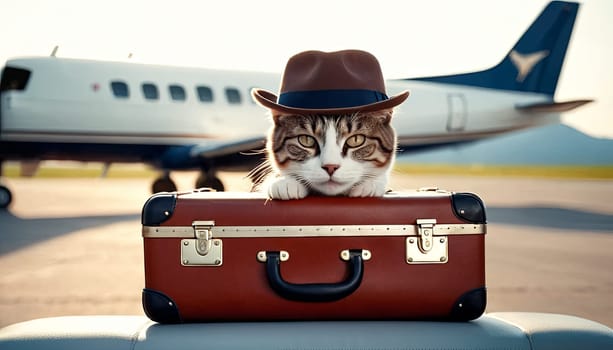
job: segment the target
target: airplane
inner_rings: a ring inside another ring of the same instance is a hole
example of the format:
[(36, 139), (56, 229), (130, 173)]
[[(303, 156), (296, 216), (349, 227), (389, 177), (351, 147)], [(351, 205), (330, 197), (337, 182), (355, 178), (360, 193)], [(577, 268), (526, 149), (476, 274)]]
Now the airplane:
[[(163, 174), (153, 182), (152, 192), (177, 190), (169, 172), (177, 170), (199, 169), (201, 173), (195, 185), (223, 190), (223, 184), (216, 175), (217, 171), (249, 171), (263, 159), (262, 150), (270, 122), (265, 110), (250, 99), (250, 90), (255, 87), (276, 91), (281, 75), (271, 73), (207, 69), (63, 58), (49, 57), (26, 57), (7, 60), (2, 72), (0, 91), (0, 176), (3, 161), (14, 160), (29, 163), (50, 160), (94, 161), (109, 164), (117, 162), (142, 162), (161, 169)], [(396, 110), (393, 123), (398, 135), (398, 150), (409, 152), (470, 142), (525, 128), (560, 122), (560, 113), (574, 109), (592, 101), (586, 99), (557, 102), (553, 99), (579, 7), (578, 3), (554, 1), (549, 3), (500, 63), (487, 70), (451, 75), (388, 80), (386, 84), (389, 94), (410, 89), (412, 97)], [(11, 190), (0, 184), (0, 208), (8, 207), (12, 199)]]

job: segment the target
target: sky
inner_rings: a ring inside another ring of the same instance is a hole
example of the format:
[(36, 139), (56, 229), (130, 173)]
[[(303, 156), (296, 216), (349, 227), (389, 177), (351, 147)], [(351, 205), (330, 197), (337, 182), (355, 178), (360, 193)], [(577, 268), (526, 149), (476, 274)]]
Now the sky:
[[(55, 46), (60, 46), (56, 56), (185, 66), (275, 72), (282, 72), (289, 57), (304, 50), (332, 51), (351, 48), (369, 51), (379, 59), (385, 78), (405, 78), (466, 72), (488, 68), (498, 63), (547, 4), (547, 0), (408, 0), (404, 1), (320, 0), (298, 1), (276, 0), (159, 1), (151, 0), (0, 0), (0, 65), (13, 56), (50, 55)], [(595, 102), (564, 115), (563, 122), (591, 136), (613, 138), (613, 70), (610, 65), (613, 60), (613, 0), (583, 0), (556, 93), (556, 100), (591, 99)]]

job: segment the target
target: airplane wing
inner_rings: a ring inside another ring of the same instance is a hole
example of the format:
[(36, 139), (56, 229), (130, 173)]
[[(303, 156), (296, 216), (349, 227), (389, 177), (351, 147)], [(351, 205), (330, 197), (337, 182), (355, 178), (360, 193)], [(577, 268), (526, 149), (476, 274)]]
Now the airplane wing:
[[(247, 157), (251, 155), (263, 153), (265, 142), (265, 136), (238, 139), (230, 139), (208, 140), (197, 144), (177, 146), (171, 147), (164, 152), (154, 164), (154, 166), (163, 169), (173, 170), (196, 169), (205, 166), (209, 167), (214, 163), (216, 167), (224, 168), (231, 167), (237, 169), (241, 168), (248, 169), (262, 159), (255, 157)], [(235, 157), (240, 157), (240, 160)]]
[(204, 144), (193, 146), (190, 151), (190, 156), (210, 159), (238, 153), (252, 152), (257, 153), (265, 148), (265, 138), (260, 136), (261, 137), (246, 138), (231, 140), (224, 140), (208, 142)]
[(520, 105), (515, 107), (518, 111), (529, 113), (541, 113), (562, 112), (566, 112), (584, 105), (594, 101), (590, 99), (585, 100), (577, 100), (561, 102), (556, 102), (538, 103), (526, 105)]

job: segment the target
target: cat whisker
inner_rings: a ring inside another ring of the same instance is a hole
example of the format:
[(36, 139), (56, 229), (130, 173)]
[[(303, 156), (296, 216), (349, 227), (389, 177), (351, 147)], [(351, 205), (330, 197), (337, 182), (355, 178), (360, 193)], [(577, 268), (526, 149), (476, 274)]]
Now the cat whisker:
[(256, 149), (248, 151), (246, 151), (238, 152), (242, 155), (257, 155), (266, 154), (267, 152), (268, 151), (264, 148), (260, 148), (262, 149)]
[(257, 191), (259, 187), (270, 174), (274, 172), (271, 164), (268, 160), (265, 160), (257, 166), (248, 173), (246, 177), (252, 180), (252, 191)]

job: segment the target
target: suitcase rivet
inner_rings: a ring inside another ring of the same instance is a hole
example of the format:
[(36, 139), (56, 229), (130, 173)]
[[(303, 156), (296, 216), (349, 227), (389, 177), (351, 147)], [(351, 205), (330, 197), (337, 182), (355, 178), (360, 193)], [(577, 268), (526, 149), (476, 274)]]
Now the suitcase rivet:
[(189, 260), (185, 259), (183, 261), (184, 266), (185, 264), (186, 266), (189, 262)]
[(182, 243), (186, 246), (190, 245), (189, 244), (189, 241), (185, 241)]
[(217, 246), (219, 246), (220, 245), (220, 241), (214, 241), (214, 245)]
[(370, 260), (372, 256), (370, 251), (368, 250), (363, 250), (362, 253), (362, 258), (365, 260)]
[(441, 257), (440, 260), (442, 262), (444, 262), (448, 259), (445, 257)]
[(445, 241), (444, 237), (443, 239), (442, 237), (440, 240), (440, 243), (444, 243)]
[(216, 265), (219, 265), (221, 262), (222, 261), (218, 259), (214, 261), (215, 266)]
[(414, 239), (410, 239), (409, 242), (410, 244), (414, 244), (415, 240), (414, 242)]
[(413, 258), (410, 257), (408, 258), (407, 259), (408, 262), (413, 262)]
[(341, 251), (341, 259), (345, 261), (349, 261), (350, 257), (350, 254), (348, 250), (345, 250)]

